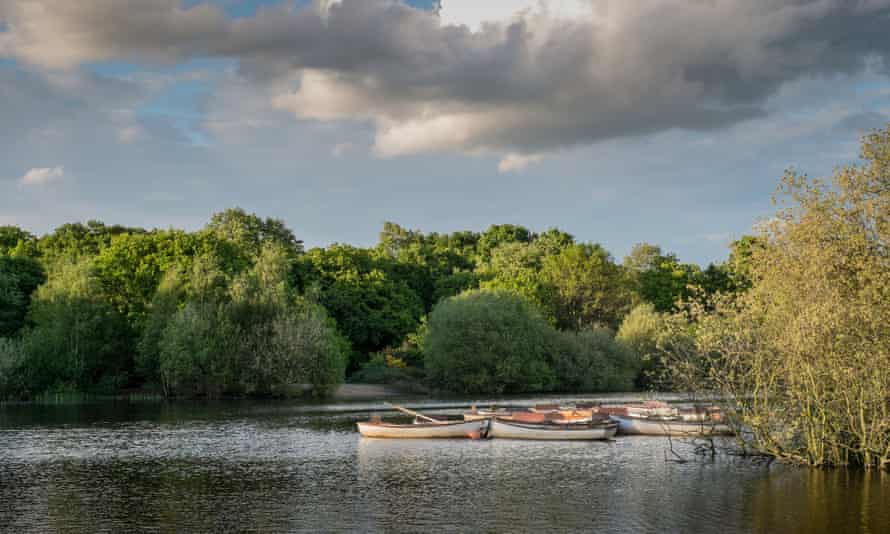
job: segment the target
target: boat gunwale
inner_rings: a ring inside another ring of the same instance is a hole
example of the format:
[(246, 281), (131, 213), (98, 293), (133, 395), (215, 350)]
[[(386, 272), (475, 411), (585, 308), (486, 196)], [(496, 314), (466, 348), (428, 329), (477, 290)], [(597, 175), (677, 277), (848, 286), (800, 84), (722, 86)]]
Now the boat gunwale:
[(448, 421), (432, 422), (428, 421), (415, 423), (390, 423), (382, 422), (358, 421), (357, 424), (368, 425), (377, 427), (392, 428), (435, 428), (449, 426), (468, 424), (478, 424), (480, 420), (456, 420), (454, 421)]
[(662, 425), (683, 426), (698, 428), (719, 427), (719, 426), (730, 427), (725, 422), (721, 421), (706, 420), (694, 421), (679, 419), (666, 419), (658, 416), (650, 417), (643, 417), (623, 415), (613, 414), (609, 414), (612, 418), (630, 421), (638, 421)]

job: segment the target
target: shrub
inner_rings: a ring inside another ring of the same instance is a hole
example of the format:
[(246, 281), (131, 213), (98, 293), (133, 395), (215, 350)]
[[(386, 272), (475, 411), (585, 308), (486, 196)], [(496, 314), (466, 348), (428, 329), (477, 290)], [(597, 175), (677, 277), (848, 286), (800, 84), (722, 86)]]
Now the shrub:
[(350, 377), (350, 381), (356, 383), (384, 384), (398, 386), (415, 387), (423, 377), (423, 370), (416, 367), (410, 367), (401, 359), (385, 352), (372, 354), (368, 362), (364, 363), (359, 370)]
[(480, 291), (476, 290), (446, 299), (439, 303), (430, 314), (428, 328), (421, 343), (429, 381), (437, 388), (460, 393), (513, 393), (545, 391), (555, 387), (555, 376), (548, 361), (552, 346), (553, 329), (528, 302), (518, 295), (501, 291)]
[(316, 394), (324, 394), (343, 381), (349, 347), (322, 307), (293, 294), (286, 281), (290, 257), (276, 245), (264, 245), (259, 258), (251, 270), (233, 278), (226, 277), (215, 265), (212, 258), (198, 262), (188, 278), (179, 279), (176, 272), (167, 277), (156, 295), (142, 342), (140, 361), (146, 369), (155, 363), (151, 352), (157, 346), (157, 366), (166, 394), (215, 397), (225, 393), (253, 395), (284, 395), (292, 385), (311, 384)]
[(232, 347), (236, 339), (234, 327), (226, 316), (226, 309), (216, 303), (191, 303), (174, 314), (163, 333), (159, 345), (160, 374), (162, 378), (165, 392), (189, 396), (203, 395), (214, 397), (222, 393), (231, 382), (235, 372)]
[(554, 368), (561, 390), (579, 392), (628, 391), (632, 389), (640, 367), (639, 359), (631, 349), (616, 340), (610, 330), (602, 328), (577, 332), (558, 332), (554, 361)]
[(663, 336), (665, 328), (664, 319), (652, 303), (644, 303), (636, 306), (623, 320), (616, 336), (616, 340), (629, 348), (640, 362), (640, 372), (636, 381), (637, 387), (647, 389), (655, 385), (658, 375), (660, 375), (658, 351), (659, 336)]

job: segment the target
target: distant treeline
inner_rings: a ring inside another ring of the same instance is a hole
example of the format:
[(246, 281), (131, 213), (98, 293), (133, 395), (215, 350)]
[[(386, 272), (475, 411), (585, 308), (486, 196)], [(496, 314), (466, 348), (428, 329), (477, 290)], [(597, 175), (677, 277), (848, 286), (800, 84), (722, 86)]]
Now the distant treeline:
[[(313, 384), (322, 393), (351, 374), (355, 380), (425, 384), (461, 392), (514, 392), (580, 389), (621, 389), (643, 384), (640, 358), (612, 345), (615, 331), (635, 306), (648, 303), (655, 312), (669, 312), (677, 301), (690, 299), (696, 286), (707, 294), (746, 288), (746, 263), (755, 240), (747, 237), (733, 244), (729, 261), (702, 269), (650, 244), (639, 244), (621, 264), (598, 244), (582, 243), (557, 228), (538, 233), (518, 225), (494, 225), (484, 232), (424, 233), (385, 222), (377, 247), (363, 248), (337, 244), (304, 252), (301, 240), (279, 220), (259, 217), (236, 208), (216, 214), (201, 231), (149, 230), (92, 222), (65, 224), (41, 238), (13, 225), (0, 228), (0, 397), (25, 399), (49, 391), (110, 392), (139, 388), (182, 396), (285, 395), (293, 384)], [(440, 354), (443, 338), (453, 338), (476, 364), (484, 360), (473, 331), (488, 324), (486, 336), (497, 330), (511, 343), (535, 330), (516, 322), (517, 331), (509, 331), (507, 313), (524, 315), (540, 329), (573, 334), (532, 349), (523, 345), (491, 347), (490, 366), (462, 367)], [(491, 308), (465, 329), (444, 319), (450, 313), (467, 317), (483, 302)], [(467, 297), (445, 304), (447, 298), (476, 290), (501, 296)], [(512, 367), (511, 358), (529, 362), (530, 367)], [(420, 349), (429, 334), (429, 355)], [(567, 354), (575, 344), (583, 354)]]

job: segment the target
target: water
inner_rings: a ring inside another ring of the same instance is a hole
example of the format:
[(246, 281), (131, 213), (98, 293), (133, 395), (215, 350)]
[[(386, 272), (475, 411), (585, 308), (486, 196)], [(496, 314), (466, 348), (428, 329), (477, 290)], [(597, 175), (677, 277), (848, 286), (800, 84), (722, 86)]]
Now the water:
[(360, 439), (353, 425), (382, 404), (313, 404), (224, 402), (179, 404), (145, 403), (108, 403), (59, 406), (0, 406), (0, 531), (5, 532), (174, 532), (417, 531), (550, 532), (796, 532), (890, 532), (890, 475), (802, 469), (723, 457), (714, 461), (697, 458), (685, 443), (673, 444), (688, 463), (665, 462), (668, 444), (664, 438), (622, 437), (610, 442), (573, 443), (494, 440), (405, 441)]

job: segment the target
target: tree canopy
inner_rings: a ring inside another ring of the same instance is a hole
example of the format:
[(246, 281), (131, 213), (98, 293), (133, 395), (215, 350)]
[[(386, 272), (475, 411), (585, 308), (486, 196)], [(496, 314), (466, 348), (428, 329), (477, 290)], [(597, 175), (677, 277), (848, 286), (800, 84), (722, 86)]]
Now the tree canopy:
[[(545, 354), (536, 352), (517, 373), (534, 372), (538, 378), (521, 386), (501, 374), (495, 387), (506, 390), (590, 387), (613, 387), (610, 380), (570, 381), (565, 369), (584, 369), (585, 363), (621, 360), (622, 352), (603, 348), (604, 328), (615, 329), (635, 302), (652, 301), (666, 308), (684, 294), (688, 282), (706, 286), (706, 292), (722, 291), (731, 286), (725, 266), (711, 266), (700, 278), (663, 281), (656, 261), (644, 271), (617, 264), (601, 245), (581, 242), (556, 227), (539, 233), (515, 224), (494, 224), (483, 231), (425, 232), (385, 222), (375, 247), (336, 244), (304, 252), (302, 240), (278, 218), (263, 218), (237, 207), (214, 214), (207, 225), (197, 231), (137, 228), (94, 221), (66, 224), (41, 237), (14, 226), (0, 227), (0, 333), (7, 355), (0, 397), (36, 395), (48, 390), (108, 391), (118, 388), (149, 388), (172, 395), (198, 396), (287, 394), (283, 381), (306, 380), (323, 392), (349, 374), (366, 377), (426, 379), (425, 358), (418, 341), (426, 336), (430, 315), (442, 302), (482, 289), (520, 299), (550, 335)], [(573, 333), (559, 341), (553, 335), (561, 329)], [(674, 256), (657, 250), (659, 256), (680, 265)]]

